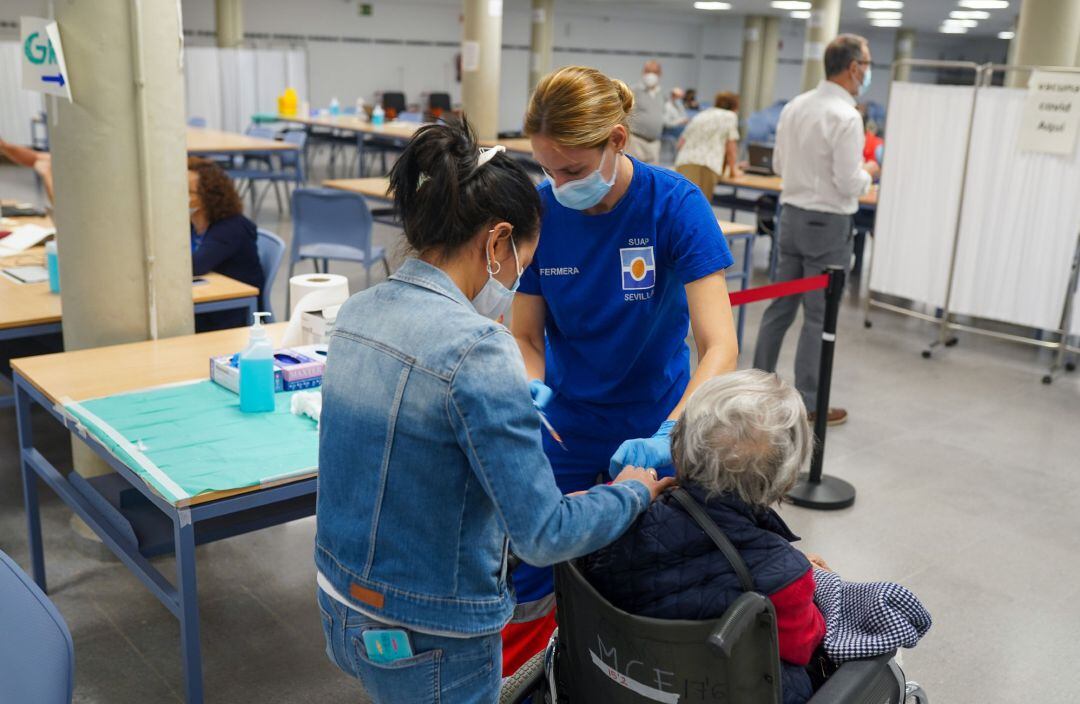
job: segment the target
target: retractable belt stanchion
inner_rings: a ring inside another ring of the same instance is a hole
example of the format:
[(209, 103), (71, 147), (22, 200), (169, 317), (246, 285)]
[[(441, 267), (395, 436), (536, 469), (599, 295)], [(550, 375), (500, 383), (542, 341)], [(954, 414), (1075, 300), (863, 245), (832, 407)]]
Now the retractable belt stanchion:
[(731, 305), (735, 306), (825, 289), (826, 305), (819, 375), (815, 424), (815, 445), (810, 472), (801, 474), (798, 481), (785, 498), (801, 507), (825, 510), (845, 509), (854, 503), (856, 490), (849, 482), (822, 474), (833, 362), (839, 312), (845, 281), (845, 272), (843, 267), (828, 267), (824, 274), (743, 290), (729, 294)]
[(830, 396), (831, 382), (839, 309), (844, 285), (845, 273), (841, 267), (828, 267), (828, 286), (826, 290), (826, 310), (823, 329), (815, 423), (814, 431), (816, 439), (810, 471), (801, 474), (796, 484), (788, 493), (786, 498), (797, 506), (822, 510), (832, 510), (845, 508), (854, 504), (856, 492), (854, 486), (843, 480), (822, 474)]

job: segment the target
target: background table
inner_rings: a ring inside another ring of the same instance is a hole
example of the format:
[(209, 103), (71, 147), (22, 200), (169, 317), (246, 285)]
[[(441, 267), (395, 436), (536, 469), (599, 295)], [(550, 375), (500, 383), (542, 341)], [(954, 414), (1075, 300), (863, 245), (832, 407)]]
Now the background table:
[[(209, 333), (18, 359), (13, 361), (20, 456), (33, 578), (44, 591), (46, 580), (39, 511), (38, 478), (51, 488), (102, 540), (180, 622), (182, 659), (187, 702), (197, 704), (203, 701), (202, 671), (196, 579), (195, 546), (312, 515), (315, 509), (316, 478), (309, 473), (255, 487), (222, 492), (205, 493), (175, 504), (165, 500), (91, 436), (81, 436), (88, 446), (117, 472), (87, 480), (73, 472), (65, 477), (35, 448), (31, 416), (32, 405), (38, 404), (72, 432), (79, 434), (79, 425), (57, 406), (66, 398), (77, 401), (193, 379), (207, 379), (209, 357), (234, 353), (247, 343), (247, 329), (239, 328)], [(176, 567), (175, 587), (148, 559), (153, 556), (173, 553)], [(267, 326), (272, 340), (278, 344), (286, 326), (282, 323)]]
[(187, 150), (190, 155), (225, 154), (237, 154), (257, 152), (275, 151), (279, 152), (298, 149), (297, 145), (287, 142), (254, 137), (245, 135), (203, 128), (187, 128)]
[[(50, 292), (48, 282), (29, 284), (17, 283), (0, 273), (0, 341), (59, 333), (62, 329), (61, 295)], [(191, 288), (195, 313), (207, 313), (225, 310), (244, 309), (251, 318), (257, 307), (259, 293), (257, 288), (217, 273), (212, 272), (198, 278)], [(44, 247), (35, 247), (17, 255), (0, 258), (0, 269), (16, 266), (45, 265)], [(0, 396), (0, 407), (11, 405), (13, 396)]]

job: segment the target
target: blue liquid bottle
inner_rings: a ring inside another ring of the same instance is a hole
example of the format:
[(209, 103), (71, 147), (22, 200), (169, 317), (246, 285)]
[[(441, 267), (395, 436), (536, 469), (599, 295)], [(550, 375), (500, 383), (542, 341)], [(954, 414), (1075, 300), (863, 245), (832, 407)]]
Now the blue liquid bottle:
[(240, 396), (240, 410), (245, 413), (270, 412), (275, 411), (275, 392), (273, 358), (273, 349), (266, 330), (261, 323), (261, 318), (270, 316), (265, 312), (254, 313), (255, 321), (250, 330), (249, 345), (239, 354)]

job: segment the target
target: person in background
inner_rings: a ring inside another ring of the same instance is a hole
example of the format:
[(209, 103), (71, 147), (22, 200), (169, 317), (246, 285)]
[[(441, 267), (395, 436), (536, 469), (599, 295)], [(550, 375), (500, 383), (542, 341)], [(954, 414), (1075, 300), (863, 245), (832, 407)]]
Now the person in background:
[(557, 486), (542, 446), (539, 416), (531, 400), (521, 355), (510, 332), (499, 321), (509, 310), (517, 285), (538, 244), (541, 202), (525, 168), (498, 148), (482, 151), (466, 122), (422, 126), (390, 171), (390, 186), (408, 243), (415, 253), (387, 281), (354, 295), (341, 308), (331, 340), (322, 392), (315, 557), (318, 601), (328, 656), (342, 671), (359, 679), (375, 704), (494, 704), (498, 699), (502, 672), (500, 631), (514, 610), (515, 594), (508, 571), (508, 551), (535, 564), (548, 565), (593, 551), (618, 537), (671, 481), (657, 480), (655, 470), (622, 467), (613, 484), (593, 487), (579, 496), (564, 496)]
[(693, 112), (701, 109), (696, 96), (696, 90), (693, 88), (687, 88), (683, 99), (684, 107), (689, 112)]
[[(781, 691), (783, 704), (802, 704), (812, 696), (811, 678), (805, 669), (826, 633), (825, 619), (814, 602), (815, 583), (812, 566), (828, 568), (818, 555), (805, 555), (791, 544), (798, 539), (772, 507), (778, 505), (810, 458), (814, 440), (799, 393), (775, 375), (752, 369), (729, 373), (709, 380), (695, 391), (671, 437), (678, 484), (699, 504), (733, 544), (749, 570), (756, 591), (767, 596), (775, 608), (781, 670)], [(604, 598), (617, 607), (632, 614), (661, 619), (706, 620), (719, 618), (743, 592), (736, 571), (721, 551), (671, 495), (660, 496), (618, 541), (582, 559), (583, 574)]]
[(634, 110), (630, 123), (630, 138), (625, 150), (627, 155), (647, 164), (658, 164), (660, 157), (661, 141), (664, 125), (664, 100), (660, 82), (662, 69), (659, 61), (651, 60), (644, 63), (641, 81), (633, 88)]
[(685, 126), (689, 121), (686, 108), (684, 104), (684, 98), (685, 94), (682, 88), (676, 87), (671, 90), (669, 98), (665, 103), (664, 110), (664, 128), (670, 130), (677, 130)]
[[(630, 461), (671, 471), (669, 432), (693, 389), (709, 378), (735, 369), (738, 349), (724, 271), (733, 260), (710, 203), (695, 186), (676, 173), (626, 156), (627, 124), (636, 99), (625, 84), (590, 67), (566, 67), (543, 77), (530, 99), (523, 125), (535, 158), (548, 177), (538, 188), (543, 207), (542, 234), (532, 265), (525, 270), (514, 304), (511, 328), (521, 350), (533, 395), (563, 440), (562, 446), (547, 432), (543, 441), (559, 488), (568, 493), (588, 489)], [(514, 572), (520, 607), (503, 640), (521, 646), (510, 653), (527, 657), (544, 648), (554, 627), (552, 571), (524, 563)], [(691, 370), (687, 331), (693, 331), (697, 365)]]
[[(858, 197), (867, 192), (880, 171), (877, 163), (863, 161), (864, 131), (855, 98), (869, 88), (871, 77), (871, 53), (866, 38), (842, 33), (829, 44), (824, 55), (825, 79), (814, 89), (794, 98), (781, 112), (773, 154), (773, 168), (782, 178), (778, 282), (818, 275), (830, 265), (849, 269), (853, 250), (853, 215), (858, 209)], [(783, 337), (795, 318), (801, 301), (804, 314), (795, 360), (795, 385), (810, 410), (816, 409), (819, 365), (825, 309), (825, 291), (819, 290), (775, 299), (766, 311), (760, 327), (754, 357), (754, 367), (775, 372)], [(842, 407), (828, 410), (828, 422), (833, 425), (845, 422), (848, 414)]]
[(40, 152), (23, 146), (10, 143), (0, 139), (0, 153), (5, 157), (17, 165), (33, 169), (41, 179), (50, 203), (54, 202), (53, 182), (51, 168), (51, 154), (47, 152)]
[(724, 176), (738, 178), (743, 175), (737, 164), (739, 134), (738, 129), (738, 96), (730, 92), (721, 92), (716, 95), (714, 107), (700, 112), (689, 122), (678, 143), (678, 151), (675, 162), (676, 170), (700, 188), (707, 198), (711, 201), (717, 181)]
[[(188, 157), (188, 182), (190, 231), (193, 276), (200, 276), (214, 271), (260, 289), (264, 286), (264, 274), (258, 254), (256, 225), (243, 215), (242, 203), (231, 179), (220, 166), (207, 159)], [(244, 311), (222, 311), (196, 316), (196, 330), (203, 331), (242, 326), (250, 323)]]
[(857, 106), (857, 107), (863, 122), (865, 141), (863, 152), (863, 158), (865, 162), (872, 162), (877, 163), (880, 167), (880, 161), (877, 156), (879, 148), (883, 146), (884, 141), (879, 135), (879, 126), (869, 117), (868, 106), (864, 103)]

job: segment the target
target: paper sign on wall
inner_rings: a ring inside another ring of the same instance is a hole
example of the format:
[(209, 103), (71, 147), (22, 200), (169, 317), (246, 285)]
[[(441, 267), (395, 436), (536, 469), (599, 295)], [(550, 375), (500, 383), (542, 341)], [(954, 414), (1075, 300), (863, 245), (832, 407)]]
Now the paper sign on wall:
[(1021, 124), (1019, 146), (1021, 150), (1063, 155), (1070, 155), (1074, 153), (1080, 128), (1080, 74), (1036, 70), (1031, 73)]
[(489, 17), (502, 17), (503, 11), (503, 0), (488, 0), (488, 13)]
[(804, 45), (804, 59), (811, 60), (820, 60), (823, 58), (825, 49), (825, 44), (821, 42), (806, 42)]
[(21, 33), (22, 77), (24, 89), (63, 97), (71, 100), (70, 86), (57, 24), (46, 19), (33, 17), (20, 17)]
[(807, 21), (807, 25), (812, 28), (820, 28), (824, 26), (825, 22), (825, 11), (818, 9), (816, 10), (811, 10)]
[(760, 31), (757, 27), (746, 28), (745, 32), (744, 37), (747, 42), (755, 42), (759, 41), (760, 35)]
[(463, 41), (462, 46), (462, 70), (467, 72), (478, 71), (480, 62), (480, 46), (479, 42), (473, 41)]

